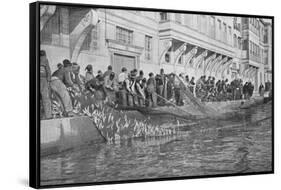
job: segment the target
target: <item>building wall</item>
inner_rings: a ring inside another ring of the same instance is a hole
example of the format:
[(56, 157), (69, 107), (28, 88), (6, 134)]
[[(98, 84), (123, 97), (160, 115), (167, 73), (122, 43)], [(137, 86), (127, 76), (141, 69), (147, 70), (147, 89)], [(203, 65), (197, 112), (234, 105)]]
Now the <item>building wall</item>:
[[(81, 73), (84, 74), (84, 69), (88, 64), (92, 64), (95, 73), (99, 70), (105, 71), (108, 65), (112, 65), (117, 73), (122, 68), (116, 68), (115, 64), (115, 55), (130, 56), (135, 59), (135, 67), (144, 71), (147, 77), (149, 72), (159, 73), (160, 68), (164, 68), (167, 73), (172, 72), (188, 74), (191, 77), (199, 78), (201, 75), (206, 74), (205, 70), (207, 58), (213, 54), (220, 56), (226, 60), (232, 60), (232, 64), (223, 72), (215, 76), (219, 79), (224, 78), (231, 80), (235, 78), (241, 78), (245, 81), (250, 80), (256, 81), (256, 87), (270, 78), (271, 66), (271, 31), (270, 24), (266, 24), (263, 20), (248, 18), (186, 14), (120, 10), (98, 9), (97, 14), (100, 22), (92, 28), (81, 45), (77, 61), (81, 68)], [(41, 49), (45, 49), (50, 62), (52, 71), (56, 70), (56, 64), (66, 58), (71, 59), (73, 45), (72, 32), (85, 18), (90, 9), (80, 9), (61, 7), (57, 7), (55, 12), (49, 20), (44, 28), (41, 32)], [(132, 43), (120, 42), (118, 35), (119, 27), (132, 34)], [(242, 72), (250, 67), (257, 69), (256, 76), (245, 76)], [(207, 54), (197, 66), (196, 69), (192, 63), (199, 57), (203, 55), (207, 49)], [(186, 64), (191, 51), (195, 47), (199, 49), (190, 61)], [(151, 40), (150, 51), (146, 50), (147, 45), (146, 36)], [(165, 41), (170, 41), (172, 45), (167, 49), (164, 48)], [(222, 68), (225, 62), (220, 65), (213, 64), (215, 69)], [(207, 75), (214, 75), (216, 72), (207, 73)], [(167, 53), (169, 57), (168, 62), (165, 57)], [(80, 32), (82, 36), (87, 29)], [(147, 52), (149, 52), (150, 59), (147, 58)], [(180, 49), (185, 46), (183, 53)], [(264, 38), (267, 34), (266, 43)]]

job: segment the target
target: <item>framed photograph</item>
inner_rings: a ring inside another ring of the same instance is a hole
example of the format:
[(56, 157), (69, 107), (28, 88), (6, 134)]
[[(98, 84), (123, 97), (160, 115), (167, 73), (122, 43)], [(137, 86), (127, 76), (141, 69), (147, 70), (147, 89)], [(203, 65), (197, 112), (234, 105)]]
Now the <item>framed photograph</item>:
[(30, 4), (30, 187), (40, 188), (154, 181), (261, 174), (269, 174), (274, 172), (274, 58), (274, 16), (205, 12), (196, 12), (189, 10), (176, 10), (62, 3), (54, 2), (36, 2)]

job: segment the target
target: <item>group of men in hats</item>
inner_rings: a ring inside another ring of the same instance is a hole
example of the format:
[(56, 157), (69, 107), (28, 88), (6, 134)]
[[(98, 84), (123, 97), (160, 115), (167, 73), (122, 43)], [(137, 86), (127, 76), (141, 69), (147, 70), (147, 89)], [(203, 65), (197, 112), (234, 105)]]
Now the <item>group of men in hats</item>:
[[(113, 72), (111, 64), (104, 73), (99, 70), (96, 76), (93, 75), (93, 65), (87, 65), (85, 76), (80, 75), (80, 67), (76, 62), (72, 63), (67, 59), (57, 65), (57, 69), (52, 75), (45, 50), (40, 50), (40, 90), (44, 111), (44, 118), (48, 119), (52, 117), (50, 91), (56, 93), (62, 100), (66, 116), (74, 116), (72, 101), (67, 88), (73, 88), (80, 91), (88, 91), (94, 93), (96, 99), (101, 100), (106, 100), (111, 103), (116, 103), (123, 106), (144, 106), (155, 107), (159, 105), (163, 105), (168, 102), (174, 101), (176, 105), (181, 106), (184, 104), (182, 90), (188, 88), (195, 96), (203, 101), (220, 101), (230, 99), (240, 99), (243, 97), (248, 98), (252, 96), (253, 92), (253, 85), (247, 82), (243, 87), (242, 80), (236, 79), (229, 84), (227, 79), (215, 81), (215, 77), (209, 76), (207, 80), (205, 75), (201, 76), (196, 82), (194, 76), (190, 80), (188, 75), (181, 74), (178, 76), (173, 73), (169, 74), (165, 74), (162, 68), (159, 74), (149, 73), (147, 80), (144, 76), (144, 71), (135, 69), (128, 71), (126, 67), (122, 67), (120, 75), (117, 75)], [(262, 90), (264, 87), (260, 87)]]
[(68, 59), (63, 60), (63, 64), (57, 64), (58, 68), (52, 75), (50, 68), (48, 60), (46, 56), (46, 52), (42, 49), (40, 52), (40, 93), (42, 100), (44, 110), (44, 114), (43, 118), (48, 119), (52, 118), (52, 109), (50, 93), (51, 90), (57, 94), (61, 99), (62, 100), (65, 111), (65, 115), (68, 116), (74, 116), (75, 114), (73, 110), (72, 102), (69, 94), (67, 90), (68, 87), (72, 87), (74, 86), (74, 82), (76, 79), (72, 77), (73, 71), (73, 66), (77, 65), (76, 63), (72, 64)]
[(120, 74), (116, 75), (112, 70), (112, 66), (109, 65), (106, 72), (98, 71), (98, 75), (94, 76), (93, 71), (93, 66), (87, 64), (85, 76), (80, 76), (80, 66), (76, 63), (72, 63), (67, 59), (63, 60), (62, 65), (61, 63), (57, 64), (57, 70), (51, 74), (51, 71), (45, 50), (40, 50), (40, 92), (44, 110), (43, 118), (47, 119), (52, 118), (51, 99), (50, 94), (51, 91), (59, 96), (63, 104), (65, 116), (74, 116), (72, 101), (68, 89), (73, 88), (80, 91), (88, 91), (93, 93), (95, 98), (99, 100), (106, 100), (111, 103), (116, 103), (123, 106), (144, 106), (155, 107), (159, 105), (164, 105), (166, 101), (175, 97), (177, 105), (182, 105), (182, 101), (180, 98), (180, 89), (178, 88), (174, 73), (168, 75), (164, 73), (164, 69), (161, 69), (159, 74), (155, 76), (152, 72), (147, 75), (150, 76), (146, 79), (142, 70), (133, 69), (128, 73), (127, 68), (123, 67)]

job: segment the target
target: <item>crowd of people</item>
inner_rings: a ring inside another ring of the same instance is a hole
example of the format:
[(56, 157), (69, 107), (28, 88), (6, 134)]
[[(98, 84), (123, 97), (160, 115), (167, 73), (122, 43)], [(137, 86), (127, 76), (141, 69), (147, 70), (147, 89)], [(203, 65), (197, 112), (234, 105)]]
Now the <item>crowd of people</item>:
[(50, 97), (51, 91), (58, 94), (63, 103), (66, 116), (74, 116), (73, 107), (71, 98), (69, 94), (69, 88), (84, 93), (92, 93), (97, 100), (106, 100), (107, 102), (117, 104), (121, 106), (126, 106), (154, 107), (164, 105), (168, 102), (180, 106), (184, 105), (184, 99), (183, 90), (189, 89), (191, 93), (202, 101), (220, 101), (244, 99), (248, 99), (253, 95), (254, 87), (251, 82), (247, 82), (243, 85), (242, 79), (235, 79), (229, 83), (227, 79), (216, 81), (215, 77), (209, 76), (206, 80), (206, 76), (201, 76), (196, 82), (193, 76), (190, 80), (188, 75), (181, 74), (177, 75), (173, 73), (165, 74), (164, 69), (161, 69), (159, 74), (149, 73), (147, 78), (144, 77), (144, 71), (135, 69), (129, 71), (124, 66), (118, 75), (113, 71), (112, 66), (108, 66), (107, 71), (103, 72), (99, 70), (95, 77), (92, 65), (87, 65), (85, 76), (80, 75), (80, 67), (76, 62), (71, 63), (67, 58), (61, 63), (57, 64), (57, 70), (51, 74), (49, 63), (44, 50), (40, 50), (40, 91), (45, 118), (47, 119), (52, 117), (51, 106), (51, 99)]
[(248, 99), (253, 96), (254, 89), (254, 85), (250, 82), (246, 82), (243, 86), (243, 82), (242, 79), (235, 79), (230, 82), (229, 83), (228, 79), (222, 80), (218, 80), (216, 81), (215, 77), (213, 77), (209, 76), (207, 80), (205, 75), (201, 76), (199, 80), (197, 80), (196, 85), (196, 93), (197, 97), (201, 99), (201, 101), (224, 101), (231, 100)]

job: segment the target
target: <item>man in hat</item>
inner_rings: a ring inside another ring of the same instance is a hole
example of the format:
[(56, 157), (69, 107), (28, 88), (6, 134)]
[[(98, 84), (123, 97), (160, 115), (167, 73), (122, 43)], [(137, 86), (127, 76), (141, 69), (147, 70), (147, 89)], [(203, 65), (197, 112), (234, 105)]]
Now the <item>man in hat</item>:
[(134, 105), (138, 106), (138, 96), (136, 90), (136, 80), (137, 70), (133, 70), (130, 72), (130, 76), (124, 81), (126, 82), (127, 94), (128, 105), (130, 106), (134, 106)]
[(195, 97), (195, 79), (196, 78), (192, 77), (189, 83), (189, 88), (190, 90), (193, 94)]
[(117, 94), (118, 103), (124, 106), (127, 106), (127, 94), (125, 81), (128, 77), (127, 70), (124, 66), (121, 70), (121, 72), (118, 76), (118, 80), (119, 92)]
[(137, 95), (137, 104), (140, 106), (144, 106), (145, 104), (145, 100), (146, 98), (144, 84), (146, 83), (142, 83), (145, 81), (143, 81), (144, 77), (144, 73), (141, 69), (139, 72), (139, 76), (137, 78), (136, 76), (135, 84), (135, 88)]
[(93, 66), (90, 64), (86, 66), (85, 71), (86, 69), (85, 78), (85, 83), (86, 83), (94, 78), (93, 70)]
[(42, 99), (44, 111), (43, 119), (48, 119), (52, 118), (51, 103), (50, 94), (50, 90), (49, 85), (51, 78), (51, 72), (48, 60), (46, 56), (46, 52), (43, 50), (41, 50), (40, 53), (40, 92)]
[(170, 73), (168, 76), (167, 85), (166, 84), (167, 88), (167, 94), (166, 99), (168, 100), (172, 100), (174, 97), (174, 89), (175, 75), (174, 73)]
[(64, 67), (63, 66), (61, 63), (60, 63), (57, 64), (57, 68), (58, 70)]
[(101, 70), (98, 70), (96, 78), (102, 77), (103, 79), (104, 77), (104, 75)]
[[(164, 69), (162, 69), (164, 68), (160, 69), (160, 74), (157, 74), (155, 78), (156, 82), (156, 91), (159, 96), (158, 97), (158, 103), (162, 105), (165, 103), (163, 97), (164, 98), (166, 97), (165, 93), (166, 94), (164, 91), (165, 82), (166, 82), (165, 78)], [(161, 98), (162, 96), (163, 98)]]
[(104, 87), (105, 86), (106, 95), (109, 102), (110, 103), (114, 103), (116, 99), (116, 93), (118, 89), (117, 81), (115, 75), (115, 74), (113, 71), (112, 73), (104, 78), (105, 83)]
[(84, 85), (81, 78), (83, 77), (80, 74), (80, 66), (75, 62), (73, 63), (72, 64), (71, 80), (73, 81), (75, 89), (79, 91), (80, 92), (82, 92), (84, 89)]
[(105, 79), (105, 77), (110, 75), (112, 72), (112, 67), (110, 64), (107, 68), (107, 70), (108, 71), (104, 72), (103, 76)]
[(65, 59), (64, 61), (63, 59), (63, 65), (64, 67), (57, 72), (53, 73), (51, 80), (50, 87), (51, 85), (51, 89), (59, 95), (63, 103), (65, 111), (65, 115), (70, 117), (75, 115), (77, 114), (73, 113), (73, 108), (71, 99), (69, 94), (67, 90), (67, 87), (73, 87), (74, 82), (73, 84), (71, 77), (71, 73), (72, 65), (69, 60)]
[(153, 72), (149, 73), (149, 79), (147, 81), (147, 88), (148, 102), (148, 106), (151, 107), (156, 107), (157, 105), (157, 101), (156, 86), (156, 81), (153, 73), (151, 73)]
[(183, 77), (183, 76), (181, 73), (179, 77), (175, 77), (174, 82), (174, 94), (176, 105), (181, 106), (184, 104), (183, 101), (181, 91), (181, 87), (182, 81), (180, 80), (184, 80)]

